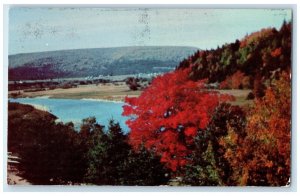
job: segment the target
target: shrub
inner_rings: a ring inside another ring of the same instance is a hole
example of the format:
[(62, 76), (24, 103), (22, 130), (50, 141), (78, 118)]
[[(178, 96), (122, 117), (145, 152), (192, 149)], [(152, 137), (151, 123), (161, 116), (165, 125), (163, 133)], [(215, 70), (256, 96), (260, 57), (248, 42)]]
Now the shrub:
[(246, 98), (246, 100), (253, 100), (255, 97), (253, 93), (254, 92), (249, 92)]

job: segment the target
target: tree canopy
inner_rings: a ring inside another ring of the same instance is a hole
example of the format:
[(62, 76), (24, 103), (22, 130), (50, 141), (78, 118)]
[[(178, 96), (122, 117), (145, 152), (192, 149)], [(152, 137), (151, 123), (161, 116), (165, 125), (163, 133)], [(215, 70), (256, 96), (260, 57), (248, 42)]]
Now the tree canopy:
[(129, 142), (137, 149), (142, 142), (147, 149), (154, 149), (161, 157), (161, 161), (174, 171), (188, 162), (187, 157), (189, 154), (189, 146), (193, 144), (193, 139), (196, 135), (198, 130), (203, 129), (207, 126), (216, 107), (221, 103), (233, 99), (230, 96), (221, 94), (216, 91), (205, 89), (205, 81), (193, 81), (189, 79), (189, 69), (184, 70), (178, 70), (174, 72), (159, 76), (153, 80), (151, 85), (137, 98), (126, 98), (127, 105), (124, 106), (124, 115), (132, 117), (126, 122), (131, 130), (129, 137)]

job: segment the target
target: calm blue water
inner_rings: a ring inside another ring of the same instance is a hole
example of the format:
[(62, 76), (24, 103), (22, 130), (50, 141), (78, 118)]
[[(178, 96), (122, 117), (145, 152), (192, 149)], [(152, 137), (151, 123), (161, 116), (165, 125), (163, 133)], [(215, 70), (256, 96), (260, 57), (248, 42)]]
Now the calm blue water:
[(10, 99), (11, 102), (17, 102), (25, 104), (34, 105), (38, 105), (47, 108), (48, 111), (56, 116), (63, 122), (68, 122), (72, 121), (75, 125), (75, 126), (79, 126), (83, 119), (88, 117), (95, 116), (98, 123), (105, 126), (106, 129), (110, 119), (114, 119), (117, 122), (119, 122), (121, 127), (124, 132), (128, 132), (129, 130), (125, 122), (128, 118), (121, 115), (123, 110), (122, 105), (123, 107), (124, 103), (108, 102), (102, 101), (84, 100), (62, 99), (35, 98), (20, 98), (16, 99)]

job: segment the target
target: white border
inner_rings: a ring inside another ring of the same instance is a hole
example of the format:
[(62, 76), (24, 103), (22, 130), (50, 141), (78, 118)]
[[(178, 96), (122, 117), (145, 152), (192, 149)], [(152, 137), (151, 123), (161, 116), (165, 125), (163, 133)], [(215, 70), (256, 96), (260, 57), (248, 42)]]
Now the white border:
[[(223, 192), (233, 192), (238, 191), (242, 192), (246, 191), (263, 192), (267, 192), (296, 191), (299, 184), (296, 178), (298, 173), (295, 167), (297, 164), (297, 158), (300, 151), (296, 152), (298, 138), (297, 129), (297, 125), (298, 117), (296, 112), (298, 108), (297, 100), (299, 89), (299, 77), (297, 77), (297, 58), (299, 51), (297, 51), (297, 46), (299, 42), (296, 37), (297, 33), (297, 8), (298, 6), (297, 1), (292, 0), (288, 0), (281, 2), (267, 1), (251, 1), (251, 3), (255, 3), (255, 5), (245, 1), (241, 2), (236, 0), (234, 1), (225, 1), (228, 3), (236, 4), (243, 3), (239, 5), (222, 4), (225, 2), (221, 0), (211, 0), (201, 5), (196, 5), (197, 1), (188, 0), (181, 2), (173, 0), (174, 1), (159, 1), (155, 0), (151, 2), (147, 0), (143, 1), (143, 3), (154, 3), (157, 5), (142, 5), (140, 1), (127, 1), (125, 5), (123, 0), (113, 0), (106, 2), (97, 2), (92, 0), (80, 1), (80, 5), (69, 4), (74, 2), (64, 0), (44, 1), (32, 0), (24, 2), (20, 0), (10, 1), (4, 0), (2, 4), (9, 4), (14, 3), (21, 4), (25, 3), (36, 4), (43, 4), (46, 6), (54, 6), (48, 3), (53, 3), (63, 5), (67, 7), (74, 6), (85, 7), (92, 6), (96, 6), (96, 3), (101, 3), (100, 7), (165, 7), (178, 7), (193, 8), (197, 7), (206, 8), (275, 8), (293, 8), (293, 82), (293, 97), (292, 104), (293, 108), (292, 125), (292, 131), (293, 135), (292, 140), (292, 152), (293, 156), (292, 163), (292, 183), (290, 188), (276, 187), (277, 188), (265, 187), (216, 187), (119, 187), (99, 186), (75, 187), (53, 186), (32, 186), (28, 187), (20, 186), (6, 186), (6, 169), (2, 166), (6, 166), (6, 145), (6, 134), (1, 134), (0, 141), (0, 145), (3, 146), (3, 155), (0, 162), (2, 171), (4, 171), (3, 176), (1, 174), (1, 183), (2, 181), (4, 191), (45, 191), (50, 192), (57, 191), (96, 192), (94, 191), (108, 192), (118, 192), (122, 191), (129, 192), (133, 191), (138, 192), (143, 192), (147, 191), (156, 192), (160, 191), (164, 192), (168, 191), (175, 192), (192, 192), (196, 191)], [(2, 61), (6, 66), (1, 66), (1, 69), (3, 85), (0, 89), (1, 104), (1, 113), (0, 117), (3, 130), (6, 130), (7, 125), (7, 53), (8, 37), (7, 28), (7, 21), (4, 21), (2, 17), (7, 13), (6, 7), (1, 6), (1, 10), (3, 14), (1, 18), (4, 36), (1, 36), (1, 40), (4, 44), (1, 56)], [(165, 3), (175, 3), (178, 5), (168, 5)], [(122, 4), (120, 5), (112, 5), (114, 4)], [(134, 4), (130, 6), (127, 4)]]

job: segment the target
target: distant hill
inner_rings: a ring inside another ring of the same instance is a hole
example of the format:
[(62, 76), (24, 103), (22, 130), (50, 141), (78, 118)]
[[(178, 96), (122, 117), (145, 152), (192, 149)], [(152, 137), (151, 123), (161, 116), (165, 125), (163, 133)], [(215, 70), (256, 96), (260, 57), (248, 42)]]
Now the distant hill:
[(173, 69), (186, 57), (194, 53), (198, 49), (193, 47), (167, 46), (148, 46), (144, 47), (123, 47), (107, 48), (85, 49), (68, 50), (32, 53), (9, 55), (9, 80), (26, 80), (45, 79), (58, 78), (81, 77), (105, 75), (119, 75), (141, 73), (166, 72)]

